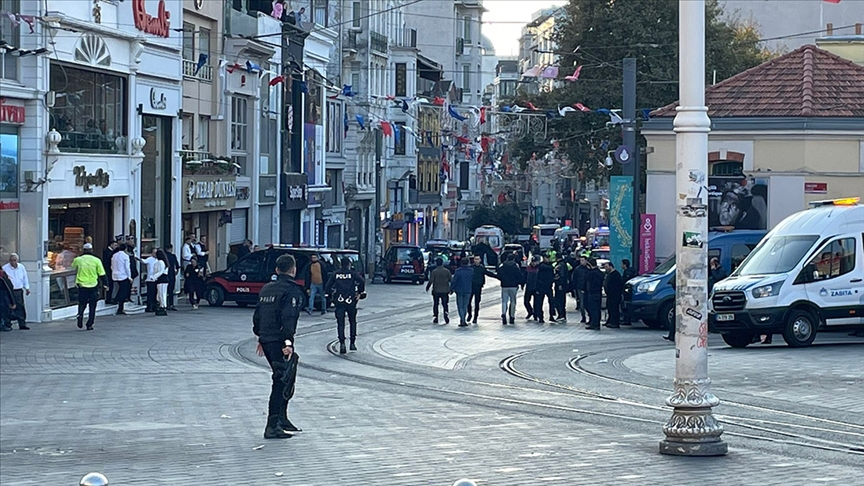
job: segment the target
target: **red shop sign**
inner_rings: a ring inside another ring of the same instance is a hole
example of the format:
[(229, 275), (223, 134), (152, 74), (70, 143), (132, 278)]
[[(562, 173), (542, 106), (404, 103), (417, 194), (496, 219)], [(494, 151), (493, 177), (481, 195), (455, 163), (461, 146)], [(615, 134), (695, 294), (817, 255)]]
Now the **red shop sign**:
[(25, 124), (25, 108), (21, 106), (8, 105), (4, 104), (8, 101), (4, 98), (0, 98), (0, 123)]
[(165, 0), (159, 0), (157, 16), (154, 17), (147, 13), (145, 7), (145, 0), (132, 0), (133, 17), (136, 28), (147, 33), (166, 38), (170, 35), (170, 12), (166, 11)]
[(828, 188), (828, 184), (824, 182), (804, 182), (804, 194), (827, 194)]

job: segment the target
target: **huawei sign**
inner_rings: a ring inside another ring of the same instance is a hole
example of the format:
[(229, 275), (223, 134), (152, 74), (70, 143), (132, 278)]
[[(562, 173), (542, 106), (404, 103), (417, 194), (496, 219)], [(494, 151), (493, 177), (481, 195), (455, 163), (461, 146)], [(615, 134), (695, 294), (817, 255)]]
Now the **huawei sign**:
[(170, 29), (170, 12), (166, 11), (165, 0), (159, 0), (157, 16), (154, 17), (147, 13), (145, 7), (145, 0), (132, 0), (132, 8), (134, 21), (136, 28), (147, 33), (166, 38), (169, 37)]

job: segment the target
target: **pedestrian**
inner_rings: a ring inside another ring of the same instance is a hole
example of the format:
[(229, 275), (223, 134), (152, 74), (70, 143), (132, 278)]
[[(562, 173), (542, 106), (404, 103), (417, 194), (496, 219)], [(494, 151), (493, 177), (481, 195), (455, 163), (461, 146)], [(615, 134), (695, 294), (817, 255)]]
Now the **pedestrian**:
[[(116, 240), (109, 243), (107, 247), (102, 252), (102, 260), (104, 269), (107, 275), (112, 275), (112, 258), (118, 247), (118, 243)], [(114, 297), (116, 293), (113, 284), (113, 279), (108, 279), (109, 288), (108, 289), (105, 300), (106, 305), (114, 303)]]
[(0, 267), (0, 331), (7, 332), (12, 330), (12, 322), (17, 307), (14, 296), (11, 282), (2, 267)]
[(126, 315), (124, 308), (126, 301), (131, 295), (132, 278), (131, 263), (130, 256), (126, 253), (126, 244), (120, 244), (112, 256), (111, 261), (111, 279), (114, 283), (113, 287), (114, 291), (113, 300), (118, 304), (116, 315)]
[(181, 262), (184, 269), (189, 265), (193, 256), (195, 256), (194, 243), (194, 238), (191, 236), (186, 236), (184, 239), (184, 243), (181, 252)]
[[(473, 272), (471, 297), (469, 300), (468, 310), (466, 319), (471, 322), (473, 314), (473, 322), (476, 326), (479, 315), (481, 298), (487, 272), (480, 256), (474, 255), (472, 259), (472, 268)], [(472, 313), (472, 304), (475, 312)]]
[(309, 302), (306, 311), (311, 316), (314, 309), (316, 295), (321, 297), (322, 302), (321, 315), (325, 315), (327, 306), (327, 301), (324, 290), (324, 285), (328, 279), (327, 271), (324, 265), (320, 262), (317, 254), (312, 254), (310, 263), (307, 267), (304, 273), (305, 277), (305, 282), (309, 290)]
[(502, 264), (498, 266), (497, 273), (493, 276), (500, 281), (501, 293), (501, 315), (502, 325), (507, 325), (509, 316), (509, 324), (515, 325), (515, 317), (518, 287), (524, 283), (522, 272), (513, 255), (507, 253)]
[(718, 257), (712, 257), (709, 262), (709, 267), (708, 290), (709, 295), (713, 292), (713, 288), (716, 283), (727, 278), (728, 274), (727, 273), (720, 263)]
[(205, 273), (205, 277), (210, 273), (209, 258), (209, 250), (207, 244), (207, 236), (202, 235), (199, 241), (194, 245), (195, 254), (198, 258), (198, 265), (203, 269)]
[(445, 324), (449, 324), (449, 302), (450, 284), (452, 276), (449, 270), (444, 265), (444, 260), (439, 256), (435, 261), (436, 268), (430, 272), (429, 278), (426, 287), (426, 291), (432, 290), (433, 304), (433, 324), (438, 324), (439, 309), (439, 301), (443, 309), (443, 317)]
[(365, 298), (365, 280), (359, 273), (351, 268), (352, 261), (346, 257), (340, 261), (340, 269), (333, 273), (325, 287), (326, 293), (330, 295), (334, 303), (337, 326), (337, 334), (340, 344), (340, 354), (346, 354), (345, 337), (345, 319), (347, 314), (350, 327), (350, 350), (356, 351), (357, 319), (357, 309), (358, 301)]
[(281, 22), (284, 14), (284, 0), (273, 0), (272, 5), (271, 16), (275, 19)]
[(238, 260), (251, 253), (252, 241), (248, 239), (245, 239), (242, 245), (241, 244), (237, 251)]
[(605, 326), (611, 328), (620, 328), (620, 307), (623, 295), (623, 281), (621, 275), (610, 260), (605, 266), (606, 273), (604, 281), (604, 288), (606, 295), (607, 319)]
[(527, 312), (526, 319), (531, 320), (534, 316), (534, 312), (531, 302), (536, 292), (537, 286), (537, 276), (540, 260), (540, 256), (532, 256), (530, 261), (527, 267), (525, 267), (523, 279), (523, 288), (524, 292), (523, 297), (523, 304)]
[(107, 290), (106, 274), (101, 260), (93, 255), (93, 245), (86, 242), (83, 246), (83, 254), (75, 258), (72, 262), (71, 267), (76, 270), (76, 285), (78, 289), (78, 302), (77, 325), (79, 329), (83, 328), (84, 311), (89, 307), (88, 319), (86, 325), (88, 331), (93, 330), (94, 321), (99, 294), (100, 282), (103, 289)]
[(167, 310), (176, 311), (178, 310), (175, 305), (175, 297), (177, 280), (177, 276), (180, 270), (180, 266), (177, 257), (173, 252), (173, 244), (170, 243), (165, 246), (165, 253), (168, 265), (168, 271), (167, 276), (168, 280), (167, 293)]
[[(638, 273), (636, 269), (632, 267), (631, 263), (629, 259), (622, 259), (622, 280), (624, 285), (631, 279), (636, 277)], [(621, 318), (620, 325), (625, 326), (631, 326), (631, 319), (623, 304), (623, 290), (622, 293)]]
[(161, 248), (156, 251), (156, 257), (157, 261), (154, 266), (156, 293), (156, 309), (155, 314), (158, 316), (167, 316), (167, 291), (169, 283), (168, 274), (168, 260), (166, 254)]
[(304, 303), (305, 293), (303, 287), (295, 281), (296, 263), (293, 256), (286, 254), (276, 260), (276, 280), (267, 284), (262, 288), (253, 317), (253, 333), (258, 338), (257, 352), (258, 356), (265, 356), (272, 370), (272, 380), (268, 408), (267, 424), (264, 431), (264, 438), (269, 439), (291, 438), (293, 433), (302, 431), (288, 420), (288, 405), (295, 392), (296, 373), (299, 357), (295, 350), (294, 338), (300, 313)]
[(459, 327), (464, 327), (468, 325), (466, 320), (467, 310), (471, 296), (473, 275), (473, 271), (468, 264), (469, 263), (467, 258), (460, 259), (460, 267), (456, 270), (450, 283), (451, 292), (456, 294), (457, 305), (458, 313), (460, 317), (460, 322)]
[(555, 314), (553, 298), (554, 269), (550, 263), (548, 254), (543, 254), (541, 263), (538, 265), (534, 305), (534, 319), (540, 323), (544, 323), (544, 316), (543, 307), (544, 299), (548, 299), (549, 305), (549, 314), (550, 322), (554, 322), (555, 318)]
[(586, 279), (588, 271), (587, 263), (587, 259), (584, 255), (580, 255), (578, 265), (574, 270), (571, 276), (571, 287), (575, 290), (577, 299), (577, 309), (579, 310), (581, 317), (580, 323), (583, 324), (587, 323), (586, 316), (586, 301), (585, 297)]
[(198, 309), (199, 303), (204, 291), (204, 269), (198, 266), (197, 257), (192, 257), (190, 263), (184, 270), (184, 290), (188, 296), (189, 302), (194, 309)]
[(12, 292), (16, 308), (15, 315), (20, 330), (27, 330), (31, 329), (26, 325), (26, 317), (27, 319), (25, 297), (30, 295), (30, 291), (29, 278), (25, 267), (19, 263), (19, 257), (17, 253), (11, 253), (8, 262), (2, 267), (12, 287)]
[(585, 329), (600, 330), (601, 311), (602, 303), (602, 295), (604, 279), (602, 272), (597, 267), (596, 259), (592, 257), (587, 259), (587, 270), (585, 284), (585, 293), (586, 309), (588, 316), (588, 322)]
[(158, 307), (157, 296), (157, 285), (156, 281), (158, 277), (155, 273), (158, 260), (157, 256), (157, 248), (154, 247), (143, 261), (146, 267), (147, 273), (145, 284), (147, 292), (146, 297), (146, 305), (145, 312), (156, 312)]
[(554, 292), (554, 299), (557, 318), (556, 322), (567, 323), (566, 312), (566, 307), (567, 295), (570, 291), (570, 286), (571, 268), (566, 261), (565, 257), (561, 253), (557, 257), (557, 261), (554, 267), (554, 282), (553, 286)]

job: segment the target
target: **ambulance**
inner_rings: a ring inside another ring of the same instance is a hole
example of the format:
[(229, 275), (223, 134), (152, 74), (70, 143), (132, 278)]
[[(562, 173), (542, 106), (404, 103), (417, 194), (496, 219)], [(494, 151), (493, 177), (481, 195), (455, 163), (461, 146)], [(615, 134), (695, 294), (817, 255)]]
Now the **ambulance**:
[(729, 278), (715, 284), (710, 301), (709, 330), (720, 333), (727, 344), (733, 347), (745, 347), (761, 334), (780, 334), (790, 347), (804, 347), (812, 344), (818, 332), (844, 330), (864, 329), (864, 205), (859, 204), (859, 197), (812, 202), (811, 208), (791, 215), (771, 230)]

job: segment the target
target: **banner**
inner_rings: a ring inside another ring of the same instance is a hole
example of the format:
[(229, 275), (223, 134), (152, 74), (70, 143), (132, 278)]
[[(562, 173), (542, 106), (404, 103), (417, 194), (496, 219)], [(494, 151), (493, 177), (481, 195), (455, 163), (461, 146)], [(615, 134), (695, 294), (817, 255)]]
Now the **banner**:
[(656, 239), (655, 234), (656, 222), (656, 218), (655, 214), (641, 214), (640, 231), (640, 246), (641, 250), (638, 269), (640, 275), (654, 271), (656, 258), (655, 253), (655, 243)]
[(612, 176), (610, 180), (609, 199), (609, 210), (610, 252), (609, 258), (616, 268), (621, 268), (621, 260), (632, 258), (633, 234), (633, 221), (632, 217), (633, 199), (632, 176)]
[(717, 176), (708, 178), (708, 206), (709, 228), (724, 227), (731, 227), (735, 229), (763, 230), (767, 228), (768, 204), (768, 179), (759, 179), (744, 175), (738, 176)]

